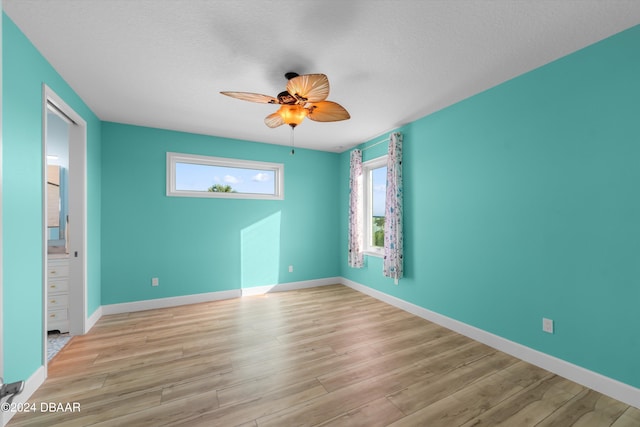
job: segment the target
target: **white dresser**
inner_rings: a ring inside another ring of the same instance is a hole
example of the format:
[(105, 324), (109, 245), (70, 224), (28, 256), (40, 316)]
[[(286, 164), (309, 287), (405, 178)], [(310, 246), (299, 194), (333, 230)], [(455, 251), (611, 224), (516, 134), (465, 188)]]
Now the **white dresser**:
[(47, 286), (47, 331), (58, 330), (62, 333), (69, 332), (69, 319), (68, 315), (69, 311), (69, 260), (68, 255), (63, 256), (49, 255), (47, 270), (48, 283)]

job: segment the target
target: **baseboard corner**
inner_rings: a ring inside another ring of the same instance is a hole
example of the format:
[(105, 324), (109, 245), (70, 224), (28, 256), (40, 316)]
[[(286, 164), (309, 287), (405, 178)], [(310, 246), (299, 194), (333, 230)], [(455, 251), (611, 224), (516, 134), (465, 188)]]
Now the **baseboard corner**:
[(330, 278), (315, 279), (293, 282), (278, 284), (262, 286), (243, 288), (241, 290), (243, 296), (261, 295), (274, 292), (281, 292), (330, 285), (341, 284), (342, 277), (328, 277)]

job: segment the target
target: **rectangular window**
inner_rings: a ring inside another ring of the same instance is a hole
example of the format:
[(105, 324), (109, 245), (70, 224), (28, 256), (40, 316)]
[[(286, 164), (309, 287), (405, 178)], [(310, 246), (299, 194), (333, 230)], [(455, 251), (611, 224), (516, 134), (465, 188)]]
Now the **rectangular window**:
[(386, 190), (387, 160), (387, 156), (383, 156), (363, 163), (364, 214), (363, 229), (364, 252), (370, 255), (383, 256), (384, 240), (385, 208)]
[(167, 152), (167, 196), (264, 199), (277, 200), (284, 199), (284, 164), (186, 154)]

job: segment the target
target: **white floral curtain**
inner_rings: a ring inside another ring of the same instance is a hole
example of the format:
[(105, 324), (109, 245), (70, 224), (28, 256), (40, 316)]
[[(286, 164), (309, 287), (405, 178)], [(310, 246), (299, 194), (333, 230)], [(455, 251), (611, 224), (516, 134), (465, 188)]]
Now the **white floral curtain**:
[(387, 171), (385, 211), (384, 242), (383, 276), (393, 278), (397, 286), (399, 279), (403, 277), (403, 191), (402, 168), (402, 134), (398, 132), (391, 134), (388, 148)]
[(364, 265), (364, 257), (362, 249), (361, 223), (362, 213), (362, 203), (361, 199), (362, 193), (362, 150), (356, 149), (351, 152), (350, 159), (350, 183), (349, 192), (350, 196), (349, 205), (349, 231), (348, 266), (361, 269)]

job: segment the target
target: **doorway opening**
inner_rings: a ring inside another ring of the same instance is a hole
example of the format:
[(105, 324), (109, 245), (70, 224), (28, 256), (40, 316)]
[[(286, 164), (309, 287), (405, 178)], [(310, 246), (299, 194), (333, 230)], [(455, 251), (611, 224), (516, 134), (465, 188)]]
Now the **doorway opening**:
[[(44, 288), (44, 344), (43, 365), (45, 366), (52, 357), (71, 336), (85, 333), (86, 315), (86, 122), (58, 96), (49, 87), (44, 84), (43, 123), (43, 151), (44, 155), (43, 168), (44, 183), (43, 200), (44, 212), (43, 216)], [(56, 335), (60, 339), (51, 339)]]

